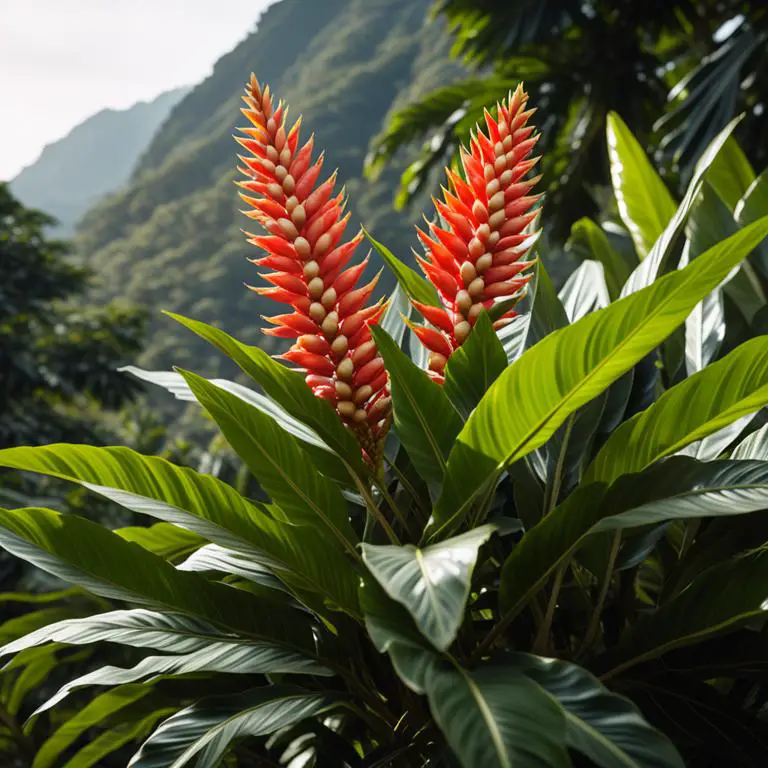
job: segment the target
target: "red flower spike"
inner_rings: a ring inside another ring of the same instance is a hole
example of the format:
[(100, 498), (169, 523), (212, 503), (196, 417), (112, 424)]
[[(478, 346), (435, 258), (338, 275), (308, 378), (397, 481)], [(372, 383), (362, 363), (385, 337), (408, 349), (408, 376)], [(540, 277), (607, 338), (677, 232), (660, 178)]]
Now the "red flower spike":
[(332, 403), (344, 423), (355, 433), (368, 460), (375, 464), (379, 460), (383, 439), (392, 417), (386, 371), (372, 339), (370, 324), (377, 322), (385, 307), (380, 303), (365, 307), (378, 279), (356, 288), (368, 260), (346, 267), (363, 238), (362, 232), (344, 242), (344, 232), (349, 219), (344, 190), (335, 193), (336, 171), (318, 185), (323, 163), (323, 154), (313, 160), (314, 136), (300, 144), (300, 119), (292, 126), (286, 125), (287, 109), (282, 102), (275, 106), (271, 93), (252, 76), (245, 90), (243, 113), (253, 127), (240, 129), (244, 136), (236, 139), (249, 155), (240, 157), (245, 180), (239, 182), (244, 202), (251, 208), (245, 214), (261, 223), (268, 235), (245, 234), (249, 242), (265, 251), (265, 256), (251, 260), (265, 270), (260, 276), (275, 287), (250, 289), (255, 292), (291, 306), (294, 312), (263, 318), (275, 327), (265, 329), (264, 334), (294, 340), (291, 348), (280, 357), (306, 370), (306, 381), (317, 396)]
[[(445, 364), (450, 356), (466, 339), (483, 308), (491, 308), (495, 299), (521, 297), (531, 276), (530, 269), (536, 261), (526, 259), (539, 234), (526, 231), (539, 214), (534, 208), (542, 196), (531, 192), (539, 178), (524, 179), (536, 164), (539, 157), (528, 157), (539, 139), (532, 126), (526, 124), (536, 110), (526, 110), (528, 96), (520, 85), (497, 109), (495, 119), (486, 109), (484, 131), (479, 125), (471, 137), (469, 150), (462, 148), (460, 154), (463, 176), (446, 168), (451, 190), (443, 189), (443, 201), (434, 201), (441, 222), (429, 224), (431, 237), (417, 229), (427, 257), (417, 259), (426, 276), (436, 286), (442, 307), (432, 307), (414, 302), (414, 306), (434, 328), (416, 327), (413, 331), (430, 351), (429, 372), (435, 381), (442, 382)], [(496, 322), (499, 326), (516, 315), (510, 310)]]

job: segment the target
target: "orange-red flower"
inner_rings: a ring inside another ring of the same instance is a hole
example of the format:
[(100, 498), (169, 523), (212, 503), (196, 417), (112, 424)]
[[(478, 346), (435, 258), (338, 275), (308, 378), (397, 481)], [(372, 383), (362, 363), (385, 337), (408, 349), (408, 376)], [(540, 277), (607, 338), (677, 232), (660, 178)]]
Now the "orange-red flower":
[[(464, 342), (482, 310), (490, 308), (499, 298), (520, 298), (531, 276), (530, 268), (535, 262), (526, 258), (538, 235), (528, 231), (537, 214), (533, 207), (542, 195), (530, 194), (538, 179), (525, 177), (536, 164), (539, 157), (529, 157), (538, 139), (528, 121), (535, 110), (525, 110), (528, 97), (521, 86), (497, 107), (497, 119), (485, 112), (487, 134), (478, 129), (471, 141), (469, 152), (462, 148), (461, 157), (465, 178), (447, 169), (451, 190), (443, 189), (444, 199), (433, 201), (444, 225), (429, 224), (430, 234), (417, 230), (428, 258), (419, 260), (420, 266), (437, 290), (442, 306), (436, 307), (413, 302), (432, 327), (414, 325), (413, 330), (430, 351), (429, 368), (432, 377), (441, 382), (448, 357)], [(498, 328), (514, 316), (514, 310), (510, 309), (494, 323)]]
[(390, 411), (387, 375), (368, 326), (378, 320), (384, 309), (382, 302), (368, 304), (378, 278), (356, 287), (369, 259), (351, 266), (352, 258), (364, 235), (343, 240), (350, 214), (344, 212), (346, 201), (344, 191), (335, 193), (336, 172), (318, 184), (323, 164), (323, 154), (313, 160), (313, 137), (300, 145), (300, 118), (291, 127), (286, 123), (287, 108), (281, 101), (276, 107), (268, 86), (262, 88), (253, 74), (243, 96), (246, 106), (242, 111), (251, 124), (237, 140), (250, 154), (240, 157), (247, 180), (238, 182), (244, 191), (241, 196), (251, 209), (244, 213), (259, 222), (268, 235), (247, 234), (249, 242), (265, 251), (266, 256), (251, 261), (264, 269), (262, 276), (272, 287), (250, 288), (257, 293), (291, 306), (291, 312), (264, 318), (275, 327), (263, 331), (268, 335), (294, 340), (290, 349), (280, 357), (302, 368), (315, 394), (333, 404), (345, 424), (356, 433), (367, 456), (374, 461), (378, 452), (377, 447), (389, 424)]

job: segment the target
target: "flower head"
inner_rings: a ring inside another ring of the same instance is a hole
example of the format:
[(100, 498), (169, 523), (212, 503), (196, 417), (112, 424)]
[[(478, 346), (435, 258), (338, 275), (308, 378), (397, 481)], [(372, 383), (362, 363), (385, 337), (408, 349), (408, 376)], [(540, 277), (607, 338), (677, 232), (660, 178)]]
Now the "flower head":
[(253, 75), (245, 91), (243, 112), (252, 126), (240, 129), (243, 135), (236, 139), (250, 155), (239, 157), (243, 164), (239, 170), (248, 178), (237, 183), (243, 190), (241, 197), (251, 208), (244, 213), (265, 228), (267, 235), (247, 234), (248, 242), (262, 249), (266, 255), (251, 262), (263, 268), (261, 275), (272, 286), (251, 288), (256, 293), (290, 306), (291, 312), (263, 318), (274, 327), (264, 330), (269, 335), (294, 341), (289, 350), (280, 357), (304, 369), (307, 382), (317, 396), (333, 404), (344, 423), (355, 432), (366, 455), (373, 461), (389, 422), (390, 406), (387, 375), (368, 326), (378, 320), (384, 309), (383, 303), (368, 303), (379, 277), (360, 287), (356, 286), (368, 263), (368, 258), (353, 265), (352, 259), (363, 238), (362, 232), (345, 241), (344, 237), (350, 214), (345, 212), (346, 200), (345, 191), (335, 192), (336, 172), (319, 184), (324, 155), (313, 160), (314, 136), (300, 145), (300, 118), (290, 127), (287, 122), (287, 108), (281, 100), (276, 106), (268, 85), (264, 89)]
[[(520, 299), (531, 276), (530, 269), (536, 261), (526, 259), (538, 235), (528, 230), (538, 213), (533, 208), (542, 195), (529, 194), (539, 178), (526, 178), (526, 174), (537, 164), (538, 157), (528, 158), (538, 139), (528, 121), (535, 110), (525, 110), (528, 97), (520, 85), (497, 109), (496, 120), (485, 110), (487, 134), (479, 130), (472, 138), (469, 152), (462, 148), (461, 157), (465, 179), (448, 168), (447, 173), (452, 190), (443, 189), (443, 201), (433, 201), (445, 226), (429, 223), (429, 233), (417, 230), (428, 258), (418, 260), (427, 277), (436, 287), (442, 306), (437, 307), (414, 302), (416, 307), (433, 327), (414, 326), (413, 330), (430, 352), (429, 371), (436, 380), (442, 381), (446, 360), (466, 339), (482, 310), (490, 308), (499, 298)], [(516, 314), (509, 309), (495, 324), (498, 329)]]

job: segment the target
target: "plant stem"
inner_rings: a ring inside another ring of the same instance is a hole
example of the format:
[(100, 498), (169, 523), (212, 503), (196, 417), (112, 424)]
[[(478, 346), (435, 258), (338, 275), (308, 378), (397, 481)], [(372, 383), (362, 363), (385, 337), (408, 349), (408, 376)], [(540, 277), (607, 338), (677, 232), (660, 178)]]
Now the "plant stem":
[(406, 490), (413, 500), (420, 513), (419, 521), (422, 525), (426, 524), (429, 515), (428, 510), (423, 509), (418, 493), (406, 476), (396, 465), (395, 461), (391, 460), (385, 454), (384, 459), (389, 467), (395, 475), (400, 483)]
[(558, 500), (562, 483), (564, 466), (569, 442), (576, 415), (574, 412), (567, 420), (562, 443), (551, 484), (547, 484), (547, 493), (544, 506), (544, 516), (548, 515), (556, 505)]
[(419, 536), (415, 536), (408, 523), (405, 517), (401, 514), (399, 509), (386, 487), (386, 483), (382, 480), (378, 480), (374, 482), (391, 510), (393, 515), (401, 525), (408, 536), (412, 540), (417, 540)]
[(401, 542), (381, 511), (377, 506), (371, 496), (369, 491), (355, 473), (351, 473), (357, 487), (366, 504), (366, 507), (369, 513), (381, 526), (392, 543), (400, 546)]
[(622, 534), (619, 530), (615, 532), (610, 552), (605, 574), (597, 602), (594, 609), (583, 641), (580, 649), (577, 654), (577, 658), (581, 657), (588, 649), (596, 636), (599, 626), (603, 608), (610, 586), (613, 569), (615, 565), (621, 542)]
[(552, 590), (543, 621), (540, 625), (533, 643), (532, 649), (534, 653), (541, 655), (547, 654), (549, 647), (549, 636), (556, 608), (564, 577), (569, 567), (568, 560), (557, 570), (555, 577)]

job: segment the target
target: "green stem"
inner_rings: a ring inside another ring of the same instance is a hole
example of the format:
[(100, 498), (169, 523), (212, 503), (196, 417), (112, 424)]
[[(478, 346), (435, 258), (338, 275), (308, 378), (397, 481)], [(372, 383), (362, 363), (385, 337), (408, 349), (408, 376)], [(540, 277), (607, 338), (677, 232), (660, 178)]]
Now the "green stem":
[(420, 513), (419, 521), (422, 525), (426, 525), (429, 515), (428, 510), (424, 509), (420, 501), (419, 494), (403, 472), (397, 467), (395, 462), (384, 455), (384, 460), (395, 475), (400, 483), (411, 497)]
[(594, 609), (583, 641), (580, 649), (576, 657), (579, 658), (587, 651), (597, 634), (604, 604), (610, 587), (612, 574), (616, 562), (621, 542), (622, 534), (619, 529), (614, 535), (608, 562), (605, 574), (597, 602)]
[(555, 577), (551, 594), (547, 606), (543, 621), (540, 625), (533, 643), (532, 649), (535, 654), (544, 655), (549, 652), (549, 636), (559, 596), (565, 575), (570, 564), (566, 561), (557, 571)]
[(576, 414), (574, 413), (569, 418), (566, 423), (565, 431), (553, 478), (551, 484), (547, 484), (547, 494), (545, 499), (544, 512), (544, 516), (548, 515), (556, 505), (560, 492), (563, 478), (563, 474), (568, 445), (575, 420)]
[(395, 518), (412, 541), (418, 539), (418, 536), (415, 536), (408, 523), (404, 515), (402, 515), (398, 507), (386, 487), (386, 482), (377, 480), (375, 484), (387, 504), (391, 510)]
[(365, 502), (368, 512), (381, 526), (392, 543), (396, 545), (402, 544), (396, 534), (372, 498), (369, 491), (355, 473), (350, 473), (359, 491)]

